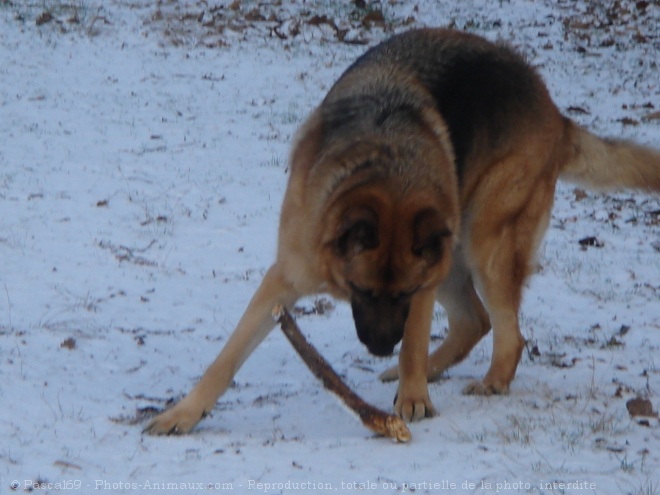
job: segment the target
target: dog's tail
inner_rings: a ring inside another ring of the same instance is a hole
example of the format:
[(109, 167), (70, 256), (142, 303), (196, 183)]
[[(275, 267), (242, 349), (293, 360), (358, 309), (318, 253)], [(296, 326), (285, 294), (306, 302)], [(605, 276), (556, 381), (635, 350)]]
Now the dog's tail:
[(601, 138), (591, 133), (568, 119), (565, 119), (566, 125), (566, 149), (568, 156), (561, 170), (561, 179), (585, 185), (592, 188), (607, 190), (616, 189), (635, 189), (651, 192), (660, 192), (660, 151), (622, 140)]

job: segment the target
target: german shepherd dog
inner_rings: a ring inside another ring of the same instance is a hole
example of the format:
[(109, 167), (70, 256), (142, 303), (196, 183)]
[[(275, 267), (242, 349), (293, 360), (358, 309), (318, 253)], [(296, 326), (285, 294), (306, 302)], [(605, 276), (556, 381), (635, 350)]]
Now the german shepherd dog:
[[(394, 410), (407, 421), (433, 416), (434, 412), (426, 382), (438, 378), (444, 370), (462, 360), (492, 326), (494, 342), (490, 367), (483, 379), (467, 386), (468, 394), (502, 394), (508, 391), (524, 346), (518, 319), (522, 288), (549, 220), (556, 183), (560, 177), (603, 189), (620, 187), (660, 192), (660, 152), (630, 143), (596, 137), (559, 113), (540, 77), (522, 57), (509, 48), (469, 34), (440, 29), (418, 29), (396, 36), (369, 50), (342, 75), (299, 131), (290, 159), (290, 176), (281, 211), (277, 256), (221, 353), (186, 398), (154, 419), (146, 430), (155, 434), (186, 433), (211, 411), (246, 358), (275, 326), (270, 310), (276, 305), (291, 306), (302, 296), (323, 292), (350, 302), (358, 337), (376, 356), (388, 356), (402, 340), (398, 366), (382, 374), (382, 380), (399, 380)], [(428, 354), (433, 309), (436, 299), (445, 308), (449, 323), (449, 334), (438, 349)]]

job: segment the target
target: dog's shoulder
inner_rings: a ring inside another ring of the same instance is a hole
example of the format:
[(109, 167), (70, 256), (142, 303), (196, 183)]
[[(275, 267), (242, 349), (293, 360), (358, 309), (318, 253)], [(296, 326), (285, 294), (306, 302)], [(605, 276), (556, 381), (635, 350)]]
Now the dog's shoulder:
[[(368, 51), (351, 65), (334, 86), (325, 101), (328, 106), (328, 114), (350, 122), (368, 104), (376, 100), (381, 102), (380, 114), (384, 114), (395, 106), (401, 109), (431, 105), (437, 110), (449, 129), (459, 177), (477, 138), (496, 145), (551, 101), (544, 84), (535, 70), (522, 55), (506, 44), (494, 43), (475, 35), (444, 29), (417, 29), (395, 36)], [(357, 105), (356, 93), (360, 97)]]

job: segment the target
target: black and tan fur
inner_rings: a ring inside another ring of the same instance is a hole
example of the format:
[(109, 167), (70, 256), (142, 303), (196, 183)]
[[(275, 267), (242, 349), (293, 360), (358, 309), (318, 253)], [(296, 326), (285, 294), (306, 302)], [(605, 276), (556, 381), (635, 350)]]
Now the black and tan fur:
[[(223, 350), (194, 388), (181, 402), (155, 419), (147, 429), (154, 433), (187, 432), (210, 411), (244, 361), (274, 326), (270, 311), (276, 304), (291, 305), (301, 296), (322, 292), (350, 301), (358, 336), (375, 355), (387, 355), (402, 341), (398, 367), (384, 373), (382, 379), (400, 379), (394, 410), (406, 420), (416, 420), (434, 413), (426, 383), (463, 359), (492, 326), (494, 343), (490, 368), (483, 379), (468, 386), (467, 394), (506, 393), (524, 348), (518, 318), (522, 287), (549, 220), (556, 182), (560, 176), (601, 188), (625, 187), (660, 192), (660, 153), (625, 142), (599, 139), (560, 114), (537, 73), (512, 49), (487, 42), (476, 36), (445, 30), (425, 29), (393, 37), (360, 57), (340, 78), (300, 130), (291, 155), (291, 173), (282, 208), (277, 257)], [(436, 299), (446, 308), (450, 332), (440, 347), (428, 356), (432, 312)]]

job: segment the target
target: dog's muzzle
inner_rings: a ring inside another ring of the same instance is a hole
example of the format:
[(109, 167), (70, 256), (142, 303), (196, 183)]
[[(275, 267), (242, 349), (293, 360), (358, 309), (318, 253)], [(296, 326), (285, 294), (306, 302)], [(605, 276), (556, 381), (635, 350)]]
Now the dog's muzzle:
[(402, 339), (409, 310), (409, 302), (396, 299), (387, 296), (371, 297), (357, 296), (352, 299), (351, 304), (354, 321), (359, 339), (364, 344), (372, 354), (382, 357), (391, 355), (395, 347)]

